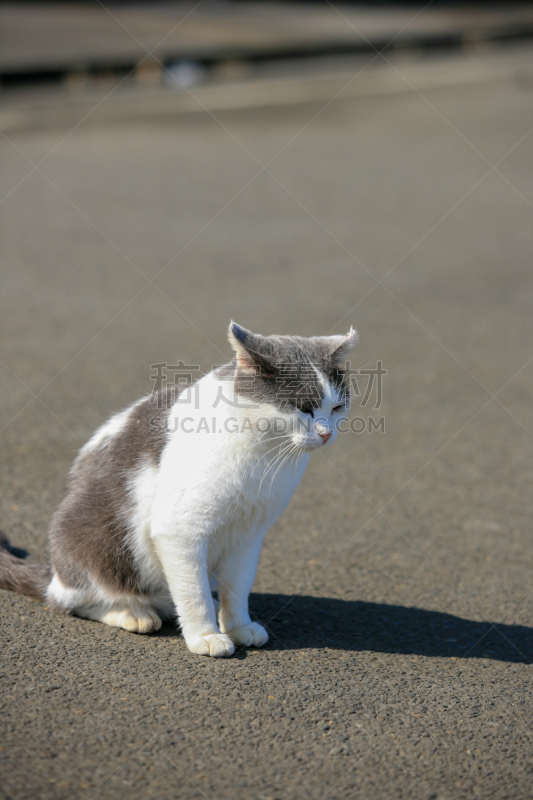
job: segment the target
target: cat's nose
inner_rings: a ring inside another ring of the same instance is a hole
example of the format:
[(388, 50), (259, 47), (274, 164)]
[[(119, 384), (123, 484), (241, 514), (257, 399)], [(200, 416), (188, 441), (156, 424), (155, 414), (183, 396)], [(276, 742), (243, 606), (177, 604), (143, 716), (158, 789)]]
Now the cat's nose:
[(325, 444), (331, 437), (333, 433), (330, 432), (326, 433), (319, 433), (319, 434)]

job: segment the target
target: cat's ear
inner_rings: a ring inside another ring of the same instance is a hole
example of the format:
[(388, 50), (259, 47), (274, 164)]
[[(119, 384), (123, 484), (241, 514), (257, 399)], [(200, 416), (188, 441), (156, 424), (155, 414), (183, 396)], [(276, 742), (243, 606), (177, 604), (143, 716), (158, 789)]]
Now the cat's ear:
[(230, 344), (235, 352), (238, 365), (242, 370), (250, 372), (257, 372), (258, 366), (262, 372), (270, 372), (273, 367), (266, 355), (265, 350), (266, 338), (258, 334), (252, 332), (239, 325), (231, 320), (228, 332), (228, 337)]
[(346, 335), (336, 335), (327, 337), (327, 338), (331, 344), (330, 356), (336, 366), (340, 365), (355, 346), (359, 338), (357, 331), (352, 326)]

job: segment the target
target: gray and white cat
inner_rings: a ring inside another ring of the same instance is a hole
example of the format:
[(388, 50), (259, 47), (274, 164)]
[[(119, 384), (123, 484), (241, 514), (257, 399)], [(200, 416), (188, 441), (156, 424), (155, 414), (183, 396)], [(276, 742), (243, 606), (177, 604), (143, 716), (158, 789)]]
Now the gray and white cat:
[[(261, 646), (269, 640), (266, 630), (248, 615), (248, 598), (255, 576), (263, 536), (288, 503), (305, 470), (311, 452), (332, 442), (337, 434), (335, 422), (348, 406), (348, 389), (342, 364), (357, 340), (357, 332), (324, 337), (260, 336), (231, 322), (228, 338), (236, 354), (231, 362), (210, 372), (187, 389), (170, 388), (145, 398), (108, 420), (80, 451), (71, 470), (66, 495), (52, 518), (50, 529), (51, 565), (25, 564), (5, 537), (0, 536), (0, 587), (35, 596), (54, 609), (139, 633), (158, 631), (163, 617), (177, 616), (188, 648), (194, 653), (215, 656), (231, 656), (236, 645)], [(211, 592), (218, 581), (219, 613)]]

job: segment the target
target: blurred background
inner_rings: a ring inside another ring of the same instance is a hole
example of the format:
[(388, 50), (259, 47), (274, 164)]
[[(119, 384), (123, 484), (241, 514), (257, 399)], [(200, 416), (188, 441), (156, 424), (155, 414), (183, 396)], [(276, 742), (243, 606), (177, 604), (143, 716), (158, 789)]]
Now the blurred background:
[[(462, 392), (495, 391), (522, 365), (521, 349), (528, 340), (516, 322), (529, 326), (531, 246), (531, 163), (533, 6), (528, 3), (430, 3), (224, 2), (54, 2), (0, 4), (0, 142), (2, 166), (2, 301), (5, 437), (23, 438), (20, 430), (36, 412), (44, 416), (35, 442), (49, 452), (41, 432), (55, 436), (67, 462), (77, 446), (111, 412), (150, 388), (150, 364), (179, 359), (208, 368), (228, 357), (225, 332), (230, 317), (261, 332), (327, 333), (355, 326), (362, 332), (355, 366), (394, 360), (384, 397), (416, 404), (434, 378), (435, 405), (412, 417), (421, 430), (408, 430), (424, 461), (441, 441), (435, 432), (463, 420)], [(396, 448), (402, 425), (395, 425), (379, 445), (398, 466), (398, 481), (409, 478), (413, 450)], [(443, 416), (440, 407), (446, 397), (452, 404)], [(501, 303), (512, 296), (520, 309)], [(505, 365), (496, 370), (496, 353)]]
[[(386, 291), (420, 261), (424, 266), (415, 290), (428, 286), (433, 269), (444, 281), (443, 259), (461, 275), (463, 293), (474, 286), (472, 267), (488, 249), (487, 233), (495, 237), (493, 215), (502, 229), (488, 258), (504, 252), (508, 237), (521, 252), (494, 264), (493, 281), (510, 280), (508, 262), (521, 263), (529, 233), (510, 212), (500, 193), (509, 193), (527, 215), (528, 131), (532, 81), (533, 6), (528, 3), (430, 3), (233, 2), (92, 2), (0, 3), (0, 91), (5, 346), (15, 347), (9, 363), (34, 392), (50, 381), (52, 395), (83, 368), (104, 379), (86, 387), (113, 404), (144, 387), (150, 363), (172, 358), (176, 345), (213, 363), (225, 355), (225, 329), (230, 315), (253, 328), (308, 333), (348, 327), (365, 313), (381, 323), (376, 304), (392, 298)], [(513, 165), (517, 175), (501, 177), (499, 201), (464, 221), (468, 204), (485, 196), (496, 176)], [(112, 340), (131, 315), (136, 319), (118, 365)], [(375, 334), (362, 332), (360, 363), (377, 354)], [(83, 430), (84, 437), (99, 418), (98, 413)], [(483, 272), (483, 294), (492, 285)]]
[[(317, 682), (316, 706), (331, 716), (327, 684), (345, 657), (355, 678), (383, 669), (378, 701), (388, 675), (416, 671), (407, 657), (418, 652), (429, 707), (459, 661), (476, 712), (464, 730), (431, 727), (432, 765), (439, 786), (421, 781), (419, 753), (398, 727), (404, 756), (392, 750), (364, 696), (359, 697), (363, 732), (372, 731), (375, 763), (363, 741), (357, 772), (340, 771), (321, 749), (287, 757), (285, 787), (294, 774), (300, 783), (284, 797), (323, 797), (318, 789), (343, 773), (357, 788), (376, 780), (370, 797), (450, 797), (503, 797), (522, 775), (484, 735), (492, 711), (482, 703), (481, 665), (486, 657), (507, 718), (531, 655), (531, 565), (533, 379), (533, 7), (530, 3), (236, 2), (112, 2), (0, 3), (0, 243), (1, 265), (0, 322), (0, 521), (12, 539), (38, 559), (46, 556), (46, 529), (75, 452), (99, 424), (152, 388), (151, 364), (181, 360), (207, 370), (231, 357), (225, 334), (230, 318), (260, 333), (327, 334), (357, 328), (361, 336), (352, 367), (385, 367), (382, 408), (354, 406), (353, 415), (386, 419), (385, 432), (347, 434), (326, 454), (316, 456), (289, 510), (267, 537), (256, 583), (255, 614), (270, 621), (271, 649), (257, 655), (278, 690), (288, 668), (281, 642), (290, 641), (308, 655), (309, 637), (286, 612), (276, 618), (276, 598), (302, 593), (345, 603), (342, 622), (328, 606), (322, 635), (333, 650), (313, 645), (330, 666)], [(70, 619), (68, 653), (56, 664), (55, 618), (21, 598), (5, 595), (4, 628), (25, 667), (37, 658), (28, 682), (58, 674), (66, 684), (92, 654), (91, 636), (119, 652), (142, 653), (143, 640)], [(68, 699), (50, 708), (45, 694), (42, 713), (21, 705), (27, 740), (15, 729), (13, 744), (27, 791), (69, 774), (65, 797), (79, 796), (80, 786), (99, 787), (116, 767), (99, 745), (82, 760), (62, 723), (56, 736), (69, 760), (60, 769), (46, 750), (46, 713), (69, 720)], [(129, 722), (91, 715), (114, 679), (114, 656), (93, 668), (102, 697), (84, 689), (77, 697), (88, 727), (78, 741), (111, 727), (114, 742), (129, 741)], [(380, 621), (387, 606), (403, 609), (450, 615), (453, 636), (445, 638), (434, 616), (413, 625), (407, 640)], [(506, 637), (466, 634), (461, 619), (506, 625)], [(228, 796), (257, 796), (235, 786), (235, 771), (222, 766), (217, 775)], [(446, 754), (455, 740), (466, 753), (479, 740), (478, 766)], [(301, 725), (311, 689), (293, 689), (295, 725)], [(528, 714), (510, 721), (530, 758)], [(276, 798), (276, 767), (265, 753), (260, 770)], [(254, 763), (256, 747), (242, 727), (237, 747)], [(26, 754), (39, 751), (41, 772), (27, 779)], [(158, 658), (176, 659), (176, 641), (162, 638)], [(378, 604), (366, 627), (355, 626), (364, 604)], [(530, 796), (530, 777), (525, 774), (515, 796)], [(196, 707), (211, 721), (210, 692)], [(392, 720), (412, 701), (402, 693)], [(170, 777), (164, 787), (154, 797), (172, 796)], [(395, 790), (405, 779), (411, 787), (403, 796)], [(355, 682), (344, 702), (360, 696)], [(278, 730), (264, 741), (285, 742)], [(140, 722), (132, 745), (142, 746)]]

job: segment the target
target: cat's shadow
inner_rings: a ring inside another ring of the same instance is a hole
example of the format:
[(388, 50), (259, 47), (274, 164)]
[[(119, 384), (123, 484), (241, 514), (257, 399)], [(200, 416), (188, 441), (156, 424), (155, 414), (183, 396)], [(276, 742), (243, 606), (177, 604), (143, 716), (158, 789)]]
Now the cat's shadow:
[[(506, 662), (529, 663), (533, 662), (533, 628), (525, 626), (473, 621), (446, 613), (413, 607), (319, 597), (253, 593), (250, 597), (250, 610), (253, 618), (267, 627), (270, 637), (267, 650), (322, 648), (447, 658), (487, 658)], [(169, 625), (165, 625), (162, 635), (172, 635)]]

